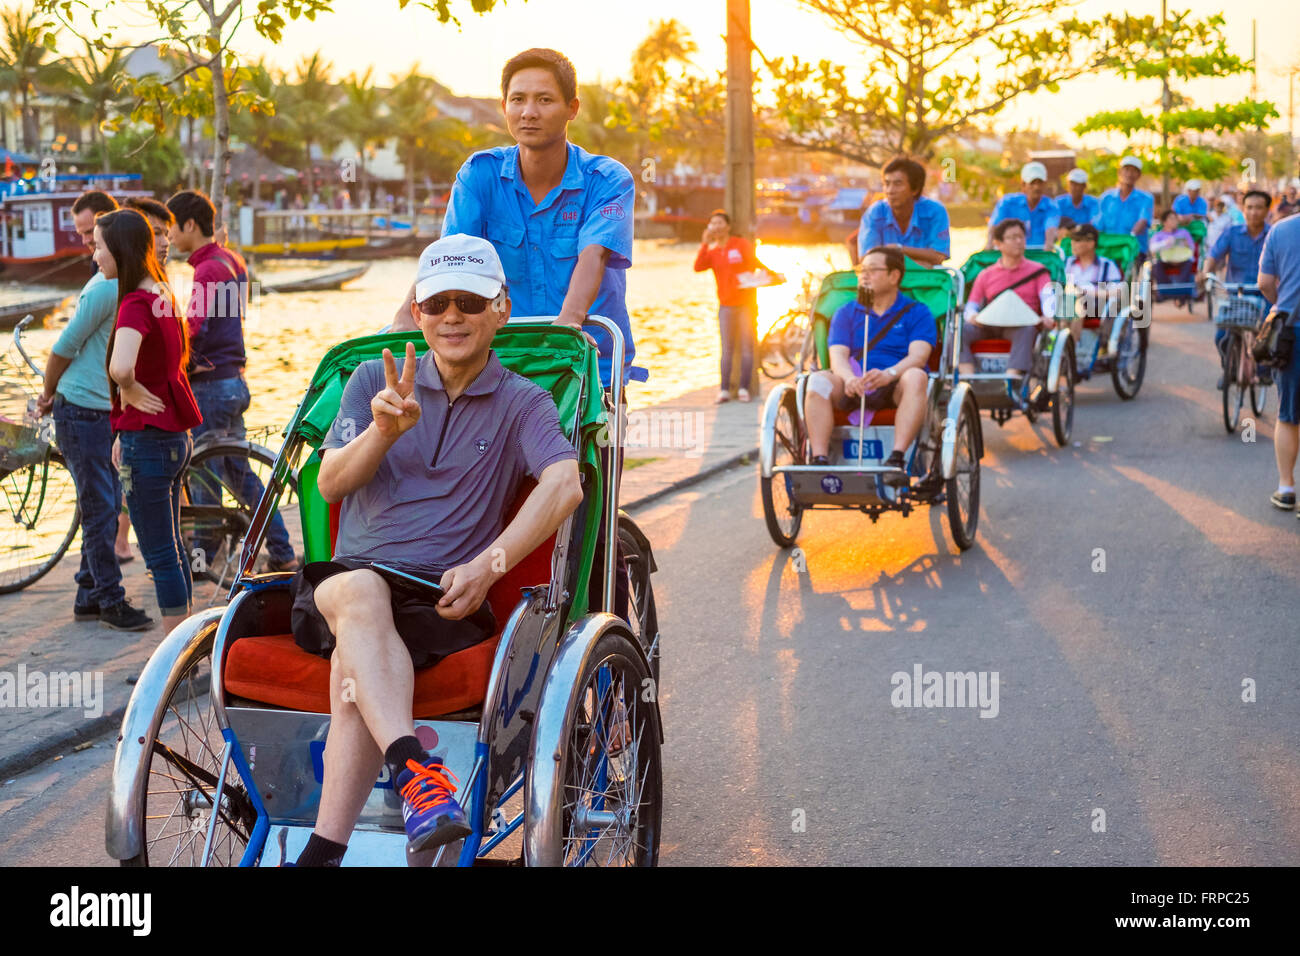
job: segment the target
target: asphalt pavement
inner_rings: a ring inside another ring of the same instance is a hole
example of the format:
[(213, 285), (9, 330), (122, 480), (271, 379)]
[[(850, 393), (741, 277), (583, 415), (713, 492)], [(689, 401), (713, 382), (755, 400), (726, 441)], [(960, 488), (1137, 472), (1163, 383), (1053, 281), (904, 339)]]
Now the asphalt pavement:
[[(808, 514), (795, 551), (778, 550), (766, 535), (754, 465), (727, 469), (635, 510), (661, 568), (654, 580), (663, 643), (661, 703), (665, 720), (663, 864), (763, 864), (1296, 865), (1300, 855), (1300, 520), (1272, 508), (1274, 397), (1251, 442), (1226, 434), (1220, 421), (1211, 325), (1199, 320), (1156, 321), (1146, 382), (1136, 402), (1120, 402), (1106, 379), (1080, 386), (1073, 445), (1057, 449), (1047, 422), (1032, 428), (1022, 417), (1001, 428), (985, 417), (981, 513), (976, 546), (963, 554), (953, 545), (942, 508), (872, 521), (854, 512)], [(0, 864), (105, 864), (102, 824), (112, 736), (0, 782)], [(957, 700), (963, 677), (971, 674), (975, 700)]]

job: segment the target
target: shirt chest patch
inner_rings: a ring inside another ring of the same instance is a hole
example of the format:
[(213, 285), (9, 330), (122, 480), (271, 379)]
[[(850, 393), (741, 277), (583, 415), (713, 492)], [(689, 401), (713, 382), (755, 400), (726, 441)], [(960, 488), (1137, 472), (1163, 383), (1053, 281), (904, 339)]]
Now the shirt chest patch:
[(479, 455), (484, 454), (490, 446), (490, 440), (483, 438), (475, 440), (475, 447)]
[(562, 205), (556, 213), (555, 221), (555, 225), (560, 226), (575, 226), (580, 223), (582, 211), (580, 204), (571, 201)]
[(729, 249), (727, 255), (728, 262), (734, 264), (743, 262), (743, 258), (739, 250), (735, 249)]

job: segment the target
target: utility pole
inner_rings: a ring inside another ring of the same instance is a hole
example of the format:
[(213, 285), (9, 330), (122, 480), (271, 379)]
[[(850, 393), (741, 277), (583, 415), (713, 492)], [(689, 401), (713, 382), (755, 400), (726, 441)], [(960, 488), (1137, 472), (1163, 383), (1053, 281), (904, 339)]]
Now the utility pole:
[(733, 231), (751, 239), (755, 238), (755, 163), (753, 125), (753, 81), (751, 63), (750, 22), (750, 0), (727, 0), (726, 192), (724, 201), (733, 221)]
[[(733, 232), (756, 242), (755, 161), (753, 122), (753, 81), (751, 61), (750, 0), (727, 0), (727, 31), (726, 168), (725, 203), (732, 220)], [(750, 382), (737, 382), (737, 387), (746, 389), (755, 397), (759, 395), (758, 364), (756, 360)], [(738, 341), (733, 349), (733, 375), (738, 378), (741, 364)], [(728, 389), (731, 383), (723, 382), (722, 389)], [(756, 329), (749, 334), (757, 335)]]

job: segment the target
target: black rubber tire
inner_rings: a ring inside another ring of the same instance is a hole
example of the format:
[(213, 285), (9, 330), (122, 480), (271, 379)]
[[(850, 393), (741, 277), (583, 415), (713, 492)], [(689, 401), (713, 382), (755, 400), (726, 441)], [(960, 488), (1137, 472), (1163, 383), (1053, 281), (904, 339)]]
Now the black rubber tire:
[(14, 593), (43, 578), (62, 558), (79, 532), (81, 517), (74, 481), (61, 454), (51, 448), (44, 460), (0, 474), (0, 519), (21, 526), (20, 514), (32, 521), (32, 531), (41, 520), (40, 512), (46, 508), (45, 498), (38, 498), (40, 505), (35, 516), (27, 515), (26, 510), (32, 495), (49, 494), (49, 488), (57, 486), (64, 495), (70, 495), (73, 505), (68, 529), (39, 564), (29, 569), (19, 565), (13, 578), (0, 576), (0, 594)]
[[(1117, 395), (1123, 400), (1131, 400), (1136, 397), (1141, 388), (1145, 376), (1149, 338), (1148, 328), (1134, 329), (1131, 317), (1125, 320), (1125, 327), (1121, 332), (1119, 343), (1119, 353), (1113, 357), (1111, 371), (1112, 382)], [(1135, 337), (1137, 350), (1136, 367), (1132, 375), (1126, 374), (1122, 368), (1122, 356), (1126, 344), (1132, 343)]]
[[(631, 638), (616, 629), (600, 638), (578, 680), (577, 707), (566, 716), (564, 738), (568, 743), (560, 778), (566, 794), (593, 792), (586, 784), (592, 769), (602, 758), (606, 760), (606, 772), (627, 753), (627, 742), (634, 742), (635, 768), (620, 775), (625, 785), (635, 789), (635, 823), (637, 834), (632, 841), (636, 849), (632, 866), (657, 866), (663, 809), (661, 731), (657, 704), (644, 700), (643, 683), (650, 678), (641, 655), (630, 645)], [(601, 864), (599, 848), (584, 860), (574, 832), (573, 810), (563, 810), (562, 834), (564, 865)], [(620, 714), (626, 719), (630, 734), (623, 747), (613, 753), (609, 732), (599, 733), (602, 724), (614, 725)], [(609, 697), (607, 705), (599, 699), (600, 669), (607, 668)], [(604, 799), (616, 798), (619, 788), (611, 779), (603, 789), (614, 792)]]
[(653, 569), (653, 556), (641, 544), (638, 536), (627, 525), (632, 519), (620, 514), (619, 536), (620, 548), (627, 569), (629, 594), (629, 615), (632, 619), (632, 630), (650, 666), (651, 675), (658, 686), (660, 680), (661, 647), (659, 643), (659, 628), (651, 578)]
[[(143, 776), (144, 792), (137, 797), (141, 812), (140, 831), (146, 844), (136, 856), (120, 861), (122, 867), (166, 866), (199, 866), (220, 763), (222, 740), (209, 694), (211, 639), (194, 648), (189, 659), (183, 662), (163, 692), (165, 715), (150, 748), (148, 772)], [(233, 866), (240, 863), (257, 815), (232, 762), (223, 787), (222, 811), (214, 835), (215, 849), (209, 866)], [(150, 858), (149, 842), (171, 845), (172, 855), (164, 862), (161, 851)]]
[(1240, 418), (1245, 396), (1245, 386), (1237, 381), (1241, 360), (1242, 339), (1237, 334), (1230, 334), (1224, 352), (1222, 401), (1223, 421), (1226, 431), (1230, 434), (1235, 434)]
[(1069, 442), (1073, 424), (1075, 397), (1075, 380), (1076, 376), (1072, 351), (1067, 351), (1062, 359), (1057, 393), (1052, 396), (1053, 431), (1058, 446), (1065, 447)]
[[(803, 510), (788, 500), (783, 475), (770, 478), (760, 478), (761, 494), (766, 525), (772, 539), (779, 547), (789, 548), (794, 545), (802, 523)], [(805, 464), (802, 428), (797, 418), (793, 396), (783, 402), (777, 416), (773, 464)], [(775, 500), (775, 493), (780, 493), (781, 503)], [(777, 480), (783, 483), (774, 489), (774, 484)], [(784, 516), (778, 514), (778, 509), (784, 512)], [(781, 520), (786, 521), (786, 526), (782, 527)]]
[[(980, 488), (979, 438), (973, 430), (980, 427), (978, 413), (967, 404), (963, 409), (958, 419), (956, 436), (957, 446), (957, 473), (945, 482), (949, 526), (954, 540), (960, 550), (965, 551), (974, 544), (978, 524)], [(964, 461), (969, 471), (968, 494), (963, 495), (960, 483)]]

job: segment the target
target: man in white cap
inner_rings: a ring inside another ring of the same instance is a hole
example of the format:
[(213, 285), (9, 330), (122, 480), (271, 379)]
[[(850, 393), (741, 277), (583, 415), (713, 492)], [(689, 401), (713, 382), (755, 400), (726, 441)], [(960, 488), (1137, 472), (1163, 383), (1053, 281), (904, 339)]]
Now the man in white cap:
[[(490, 241), (454, 234), (429, 245), (420, 256), (411, 313), (430, 349), (417, 361), (415, 343), (408, 343), (400, 377), (392, 354), (360, 364), (347, 382), (336, 419), (324, 442), (317, 487), (325, 501), (343, 502), (333, 560), (309, 563), (296, 577), (291, 626), (298, 645), (331, 661), (331, 720), (326, 743), (323, 786), (316, 825), (297, 866), (338, 866), (364, 803), (385, 763), (399, 797), (412, 850), (448, 843), (470, 832), (445, 766), (421, 748), (412, 719), (414, 669), (490, 638), (498, 629), (486, 597), (490, 586), (554, 532), (582, 499), (574, 448), (561, 431), (554, 401), (545, 390), (503, 367), (490, 346), (511, 310), (500, 261)], [(527, 474), (538, 483), (509, 525), (502, 520)], [(441, 587), (441, 592), (402, 577), (392, 569)]]
[(1055, 244), (1060, 217), (1055, 202), (1045, 194), (1047, 171), (1042, 162), (1032, 161), (1023, 166), (1021, 173), (1024, 192), (1010, 193), (1003, 196), (994, 209), (989, 221), (986, 248), (993, 248), (993, 227), (1006, 219), (1016, 219), (1024, 223), (1027, 230), (1026, 248), (1050, 248)]
[(1208, 201), (1201, 195), (1202, 185), (1200, 179), (1190, 179), (1185, 185), (1185, 192), (1175, 197), (1172, 204), (1172, 211), (1179, 216), (1179, 224), (1185, 225), (1195, 219), (1207, 220), (1208, 214)]
[(1057, 211), (1060, 218), (1059, 228), (1064, 231), (1073, 229), (1076, 225), (1091, 224), (1097, 213), (1099, 206), (1098, 198), (1087, 194), (1088, 175), (1086, 171), (1080, 168), (1074, 168), (1066, 175), (1068, 193), (1057, 197)]
[(1093, 223), (1101, 233), (1122, 234), (1131, 234), (1138, 238), (1140, 252), (1139, 263), (1146, 257), (1148, 250), (1148, 231), (1153, 217), (1154, 203), (1152, 194), (1135, 187), (1141, 175), (1142, 163), (1139, 158), (1128, 154), (1120, 161), (1118, 173), (1119, 185), (1103, 193), (1099, 202), (1099, 209)]

